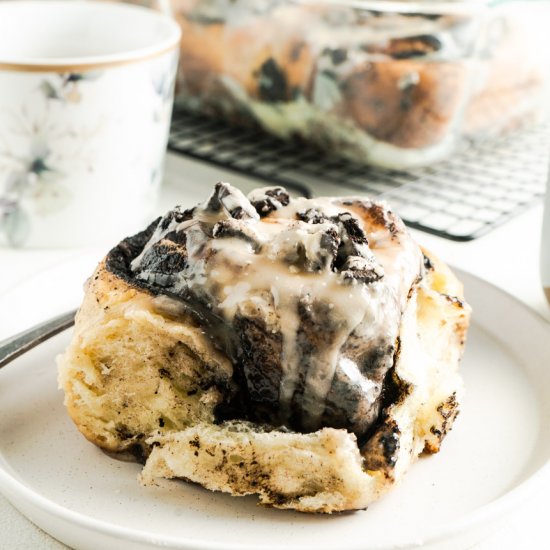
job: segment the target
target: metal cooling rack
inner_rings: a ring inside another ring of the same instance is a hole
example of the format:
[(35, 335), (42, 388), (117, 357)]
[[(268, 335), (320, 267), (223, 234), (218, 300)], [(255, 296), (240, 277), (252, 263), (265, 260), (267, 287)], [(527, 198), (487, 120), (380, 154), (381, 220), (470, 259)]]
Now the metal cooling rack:
[(406, 171), (375, 168), (329, 156), (314, 147), (280, 140), (257, 129), (242, 129), (200, 115), (178, 110), (174, 114), (168, 147), (173, 151), (269, 182), (282, 185), (305, 196), (312, 196), (319, 182), (334, 186), (335, 194), (344, 182), (346, 188), (356, 188), (372, 197), (387, 199), (409, 226), (452, 240), (465, 241), (475, 239), (508, 220), (539, 201), (544, 194), (550, 154), (550, 127), (538, 127), (497, 141), (469, 147), (466, 151), (450, 160), (431, 167)]

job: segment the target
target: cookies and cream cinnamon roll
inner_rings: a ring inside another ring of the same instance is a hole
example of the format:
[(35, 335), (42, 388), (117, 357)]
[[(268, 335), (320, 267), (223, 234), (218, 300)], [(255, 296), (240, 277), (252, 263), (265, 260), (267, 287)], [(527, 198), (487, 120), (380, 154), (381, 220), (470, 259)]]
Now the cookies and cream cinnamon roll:
[(362, 198), (293, 198), (281, 187), (258, 189), (246, 196), (230, 185), (218, 182), (210, 198), (192, 209), (175, 208), (139, 234), (124, 240), (108, 254), (88, 282), (72, 342), (59, 361), (59, 378), (70, 414), (81, 432), (95, 444), (115, 454), (131, 452), (145, 462), (141, 480), (152, 483), (156, 477), (182, 478), (237, 495), (257, 493), (263, 504), (315, 513), (364, 508), (398, 480), (421, 452), (436, 452), (457, 414), (462, 384), (457, 371), (470, 315), (458, 281), (448, 268), (417, 245), (399, 218), (385, 204)]
[(413, 2), (329, 2), (273, 0), (171, 0), (172, 10), (182, 30), (177, 102), (189, 109), (246, 126), (258, 126), (283, 139), (297, 138), (354, 161), (395, 169), (426, 166), (450, 156), (467, 142), (497, 136), (544, 119), (547, 81), (548, 48), (544, 23), (548, 15), (508, 4), (492, 9), (472, 9), (453, 3), (428, 3), (419, 11)]

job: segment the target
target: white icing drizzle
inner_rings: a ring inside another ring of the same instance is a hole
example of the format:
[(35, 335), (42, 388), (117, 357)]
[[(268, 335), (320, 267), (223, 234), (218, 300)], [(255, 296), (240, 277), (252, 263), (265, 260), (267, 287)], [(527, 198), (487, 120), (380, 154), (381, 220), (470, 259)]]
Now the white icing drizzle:
[[(301, 404), (306, 428), (317, 429), (325, 408), (325, 404), (338, 364), (352, 382), (356, 383), (369, 395), (375, 395), (377, 385), (363, 376), (354, 362), (340, 353), (352, 334), (359, 336), (364, 344), (375, 347), (381, 340), (395, 342), (408, 292), (420, 273), (422, 256), (419, 248), (401, 224), (392, 233), (388, 228), (374, 224), (353, 204), (344, 206), (341, 198), (293, 199), (288, 206), (277, 209), (265, 218), (250, 217), (233, 221), (243, 225), (256, 244), (238, 236), (210, 237), (214, 223), (230, 220), (230, 211), (241, 206), (242, 196), (225, 202), (230, 207), (214, 212), (208, 210), (208, 203), (195, 209), (193, 219), (178, 224), (173, 222), (164, 230), (157, 229), (139, 256), (132, 262), (131, 267), (142, 279), (149, 275), (140, 271), (145, 254), (156, 243), (172, 230), (186, 231), (187, 266), (177, 276), (171, 290), (177, 293), (188, 291), (205, 299), (230, 325), (237, 314), (248, 315), (254, 311), (265, 321), (267, 329), (282, 335), (281, 376), (279, 400), (283, 416), (288, 415), (301, 376), (306, 376)], [(297, 220), (297, 214), (313, 208), (328, 217), (351, 212), (367, 235), (370, 250), (379, 264), (382, 278), (368, 283), (355, 280), (345, 280), (341, 273), (332, 270), (327, 259), (318, 271), (304, 269), (295, 258), (300, 252), (302, 264), (309, 265), (329, 254), (322, 245), (322, 236), (335, 225), (329, 222), (309, 223)], [(326, 314), (326, 333), (320, 339), (322, 345), (304, 355), (300, 346), (301, 331), (306, 330), (299, 312), (300, 307), (314, 313), (317, 306), (323, 307)], [(364, 198), (347, 199), (368, 205)]]

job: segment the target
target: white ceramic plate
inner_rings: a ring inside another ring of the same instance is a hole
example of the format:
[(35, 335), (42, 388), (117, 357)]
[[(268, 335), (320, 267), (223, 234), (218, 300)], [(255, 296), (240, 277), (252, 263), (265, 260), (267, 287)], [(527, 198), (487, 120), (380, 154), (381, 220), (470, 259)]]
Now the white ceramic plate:
[(66, 415), (62, 403), (62, 394), (57, 390), (54, 358), (68, 342), (69, 333), (56, 337), (0, 371), (0, 490), (31, 520), (58, 539), (77, 549), (117, 548), (270, 549), (379, 549), (402, 548), (428, 542), (438, 548), (465, 548), (490, 532), (493, 521), (517, 505), (550, 475), (550, 382), (545, 369), (550, 352), (550, 326), (513, 298), (485, 282), (460, 272), (475, 313), (463, 366), (467, 392), (458, 421), (439, 454), (419, 460), (400, 486), (366, 511), (328, 516), (312, 516), (257, 507), (254, 497), (234, 498), (177, 481), (167, 481), (157, 488), (141, 488), (136, 479), (140, 466), (111, 459), (81, 437)]

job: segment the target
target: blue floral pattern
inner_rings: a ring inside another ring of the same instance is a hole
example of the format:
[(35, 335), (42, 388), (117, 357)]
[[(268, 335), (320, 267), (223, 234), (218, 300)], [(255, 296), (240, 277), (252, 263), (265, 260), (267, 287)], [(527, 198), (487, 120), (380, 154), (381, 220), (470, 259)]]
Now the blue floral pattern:
[[(3, 233), (8, 244), (13, 247), (21, 247), (28, 238), (31, 228), (31, 217), (28, 212), (29, 204), (36, 215), (46, 215), (62, 209), (70, 202), (71, 193), (63, 182), (64, 174), (54, 166), (47, 133), (52, 127), (48, 122), (46, 105), (43, 121), (20, 121), (18, 131), (28, 137), (28, 152), (20, 157), (8, 151), (0, 151), (0, 162), (11, 167), (0, 186), (0, 233)], [(58, 74), (43, 80), (38, 88), (39, 93), (45, 98), (46, 102), (57, 101), (68, 103), (78, 103), (82, 100), (81, 83), (95, 80), (101, 76), (100, 72), (76, 73)]]
[(82, 98), (80, 87), (80, 82), (93, 81), (100, 77), (103, 72), (97, 71), (91, 71), (86, 73), (73, 73), (57, 74), (57, 79), (53, 81), (49, 79), (44, 79), (38, 87), (47, 99), (56, 100), (72, 103), (79, 103)]

